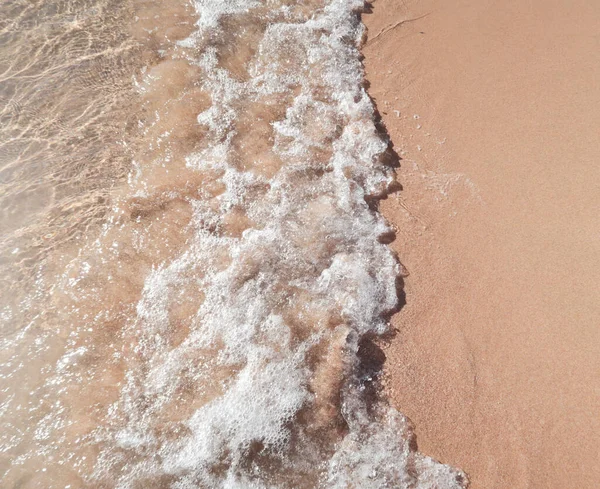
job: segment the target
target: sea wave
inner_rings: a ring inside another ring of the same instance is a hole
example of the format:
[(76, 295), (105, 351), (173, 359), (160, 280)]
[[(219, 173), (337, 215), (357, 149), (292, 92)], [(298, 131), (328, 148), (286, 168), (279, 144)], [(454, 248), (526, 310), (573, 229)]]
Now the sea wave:
[[(464, 488), (464, 474), (416, 452), (410, 422), (372, 393), (376, 372), (364, 367), (364, 346), (389, 330), (388, 318), (398, 305), (396, 285), (400, 265), (384, 240), (392, 231), (376, 210), (376, 201), (385, 196), (394, 180), (388, 141), (377, 127), (373, 103), (366, 92), (359, 48), (365, 32), (359, 17), (365, 2), (357, 0), (258, 1), (250, 0), (195, 0), (196, 27), (189, 36), (161, 48), (161, 61), (145, 70), (136, 82), (147, 111), (141, 127), (142, 141), (128, 183), (98, 238), (88, 243), (63, 273), (55, 290), (60, 306), (58, 316), (69, 323), (70, 341), (47, 379), (62, 395), (51, 427), (46, 417), (38, 425), (62, 434), (66, 446), (58, 459), (72, 467), (84, 487), (253, 488)], [(73, 408), (73, 395), (79, 398), (80, 407)]]

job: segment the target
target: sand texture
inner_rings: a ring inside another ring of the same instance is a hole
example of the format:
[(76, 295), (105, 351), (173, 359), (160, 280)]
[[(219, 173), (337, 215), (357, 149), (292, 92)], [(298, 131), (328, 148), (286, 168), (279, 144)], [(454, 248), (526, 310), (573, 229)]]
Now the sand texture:
[(420, 450), (468, 472), (473, 489), (512, 488), (593, 489), (600, 483), (600, 2), (594, 0), (450, 0), (377, 0), (365, 18), (369, 36), (364, 51), (370, 90), (401, 159), (399, 179), (404, 189), (382, 203), (382, 211), (398, 230), (393, 245), (406, 269), (405, 283), (406, 305), (392, 320), (398, 332), (386, 348), (385, 381), (392, 403), (415, 422)]

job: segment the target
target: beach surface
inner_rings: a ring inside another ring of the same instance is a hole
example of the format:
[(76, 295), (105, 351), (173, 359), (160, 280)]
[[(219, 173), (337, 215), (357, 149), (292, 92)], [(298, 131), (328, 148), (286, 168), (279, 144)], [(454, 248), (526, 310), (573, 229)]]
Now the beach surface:
[(472, 489), (597, 487), (600, 475), (600, 163), (600, 3), (592, 0), (418, 1), (377, 0), (363, 17), (369, 31), (364, 51), (369, 89), (401, 160), (398, 176), (403, 189), (383, 202), (380, 209), (398, 230), (393, 246), (405, 268), (404, 289), (407, 304), (392, 320), (397, 333), (385, 348), (385, 386), (394, 406), (414, 421), (421, 451), (468, 472)]

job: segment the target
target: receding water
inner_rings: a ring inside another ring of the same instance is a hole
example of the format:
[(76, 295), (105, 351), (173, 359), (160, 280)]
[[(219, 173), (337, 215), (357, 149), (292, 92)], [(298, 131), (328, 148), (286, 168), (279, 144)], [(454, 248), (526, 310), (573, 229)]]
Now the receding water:
[(398, 263), (385, 242), (391, 230), (374, 208), (394, 180), (387, 141), (376, 129), (373, 105), (365, 91), (358, 47), (363, 35), (359, 0), (176, 0), (2, 1), (0, 8), (0, 171), (2, 299), (0, 431), (0, 482), (9, 488), (461, 488), (465, 476), (416, 452), (409, 422), (377, 396), (377, 373), (368, 358), (371, 342), (388, 330), (387, 318), (397, 305)]

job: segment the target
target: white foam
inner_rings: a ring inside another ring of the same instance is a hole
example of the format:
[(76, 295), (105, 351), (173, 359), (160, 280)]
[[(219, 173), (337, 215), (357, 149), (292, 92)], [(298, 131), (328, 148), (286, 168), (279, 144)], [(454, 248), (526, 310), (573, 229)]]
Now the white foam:
[[(207, 130), (207, 145), (187, 158), (187, 166), (199, 172), (217, 171), (224, 190), (218, 197), (194, 200), (194, 233), (184, 253), (152, 271), (147, 278), (131, 332), (137, 339), (138, 363), (131, 367), (120, 401), (112, 409), (114, 427), (102, 432), (106, 444), (94, 477), (122, 488), (135, 486), (146, 478), (171, 476), (171, 487), (276, 488), (299, 487), (348, 488), (460, 488), (460, 473), (420, 455), (410, 447), (411, 431), (403, 416), (382, 405), (373, 412), (367, 411), (363, 382), (358, 376), (360, 339), (388, 331), (385, 316), (397, 303), (395, 282), (400, 269), (390, 249), (378, 239), (390, 230), (381, 217), (370, 209), (365, 199), (384, 194), (394, 177), (382, 160), (388, 144), (375, 129), (373, 106), (362, 85), (363, 75), (358, 48), (363, 29), (356, 13), (365, 5), (359, 0), (330, 0), (310, 15), (282, 2), (195, 0), (200, 20), (195, 38), (209, 42), (197, 62), (204, 74), (203, 89), (209, 93), (213, 104), (197, 118)], [(273, 122), (272, 151), (284, 164), (271, 178), (239, 165), (234, 147), (241, 119), (254, 103), (275, 107), (285, 104), (285, 116)], [(221, 19), (255, 11), (266, 27), (264, 35), (247, 67), (249, 78), (242, 82), (220, 65), (218, 47), (206, 40), (222, 35)], [(193, 288), (204, 297), (196, 311), (188, 334), (177, 345), (167, 341), (169, 330), (177, 326), (171, 308), (180, 290)], [(241, 210), (253, 224), (237, 238), (224, 234), (226, 215), (233, 210)], [(192, 390), (197, 401), (186, 401), (191, 413), (182, 420), (176, 412), (182, 391)], [(120, 450), (133, 452), (127, 471), (119, 472)], [(177, 437), (163, 435), (165, 426), (180, 433)]]

